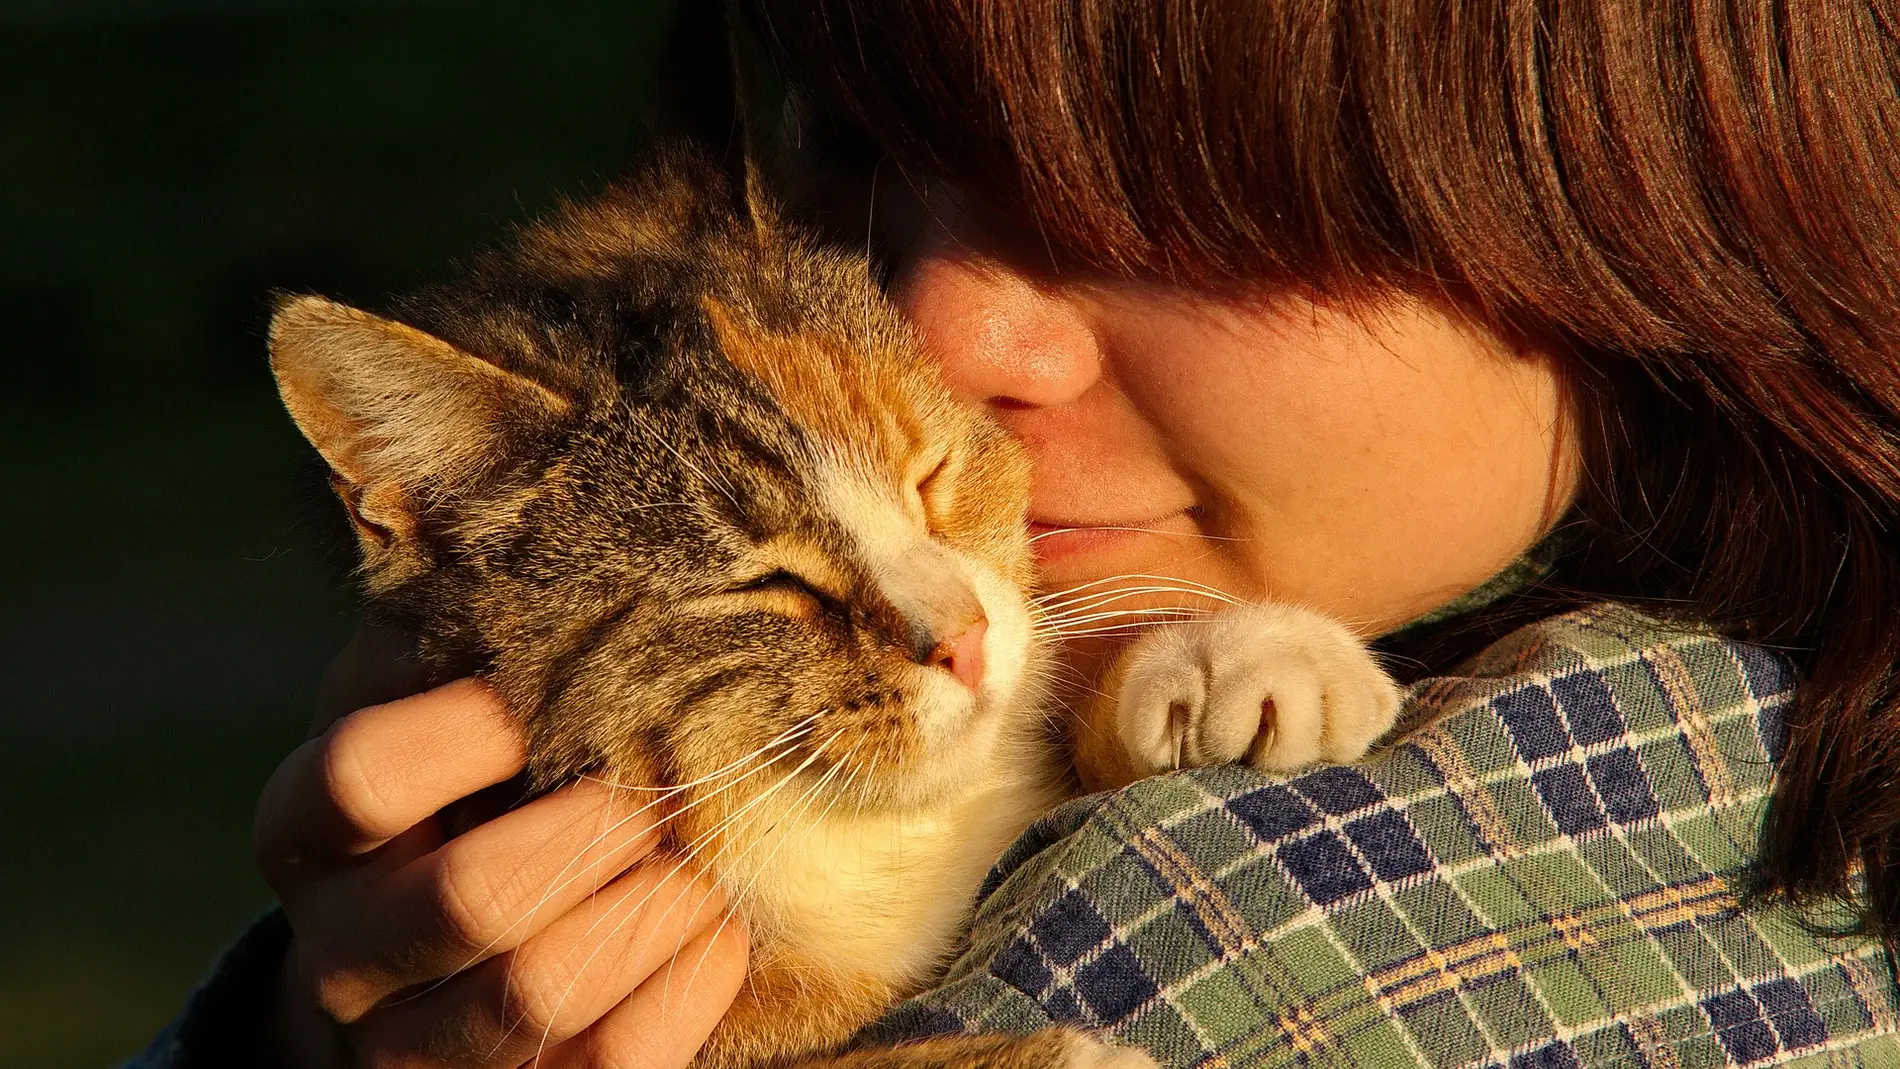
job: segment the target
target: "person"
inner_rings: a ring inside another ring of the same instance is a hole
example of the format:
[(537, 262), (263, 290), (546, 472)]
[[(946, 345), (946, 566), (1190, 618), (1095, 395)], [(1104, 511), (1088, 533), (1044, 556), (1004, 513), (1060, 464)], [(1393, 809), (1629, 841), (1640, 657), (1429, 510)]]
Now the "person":
[[(1883, 8), (1847, 0), (1752, 5), (1696, 0), (1270, 0), (1222, 5), (954, 0), (753, 0), (744, 18), (804, 102), (834, 175), (807, 207), (843, 240), (870, 241), (947, 381), (1021, 438), (1036, 461), (1032, 510), (1045, 582), (1056, 589), (1136, 573), (1306, 604), (1348, 618), (1414, 680), (1402, 735), (1366, 765), (1274, 781), (1230, 768), (1162, 776), (1064, 809), (1005, 857), (946, 983), (897, 1010), (879, 1037), (1071, 1021), (1150, 1048), (1170, 1064), (1691, 1065), (1891, 1062), (1899, 1010), (1888, 951), (1899, 932), (1900, 566), (1900, 51)], [(365, 631), (337, 663), (327, 702), (342, 718), (286, 760), (259, 803), (257, 853), (284, 907), (246, 937), (142, 1065), (211, 1064), (222, 1050), (281, 1064), (512, 1065), (550, 1037), (542, 1066), (685, 1066), (743, 978), (744, 933), (717, 924), (717, 891), (676, 877), (664, 901), (706, 902), (602, 926), (600, 886), (656, 880), (641, 827), (588, 847), (609, 799), (578, 784), (450, 838), (432, 814), (519, 771), (522, 741), (478, 683), (404, 696), (382, 636)], [(691, 997), (666, 999), (674, 951), (699, 967)], [(613, 929), (581, 976), (562, 963)], [(1107, 649), (1076, 647), (1076, 671), (1096, 672)], [(586, 878), (543, 893), (576, 855)]]

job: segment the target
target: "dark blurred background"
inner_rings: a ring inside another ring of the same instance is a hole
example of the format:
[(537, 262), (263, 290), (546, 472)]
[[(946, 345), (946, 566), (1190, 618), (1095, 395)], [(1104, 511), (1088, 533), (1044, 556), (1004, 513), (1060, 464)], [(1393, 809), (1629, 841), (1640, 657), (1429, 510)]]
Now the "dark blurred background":
[(171, 1015), (214, 955), (269, 899), (247, 860), (251, 803), (276, 761), (304, 736), (316, 678), (351, 626), (352, 598), (317, 467), (276, 402), (262, 341), (270, 289), (313, 290), (369, 304), (439, 273), (448, 261), (569, 194), (594, 188), (627, 160), (671, 3), (663, 0), (0, 0), (0, 479), (0, 819), (0, 1067), (107, 1066), (139, 1049)]

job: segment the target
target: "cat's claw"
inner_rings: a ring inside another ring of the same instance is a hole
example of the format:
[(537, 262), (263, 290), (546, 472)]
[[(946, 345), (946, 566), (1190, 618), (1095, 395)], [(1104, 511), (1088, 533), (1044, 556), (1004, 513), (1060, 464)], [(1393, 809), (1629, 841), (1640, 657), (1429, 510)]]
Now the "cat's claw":
[(1400, 702), (1400, 690), (1356, 635), (1328, 616), (1286, 605), (1247, 605), (1226, 610), (1199, 621), (1158, 627), (1144, 636), (1128, 651), (1117, 710), (1117, 729), (1131, 757), (1149, 773), (1246, 759), (1257, 769), (1284, 773), (1322, 761), (1341, 763), (1356, 760), (1393, 725)]

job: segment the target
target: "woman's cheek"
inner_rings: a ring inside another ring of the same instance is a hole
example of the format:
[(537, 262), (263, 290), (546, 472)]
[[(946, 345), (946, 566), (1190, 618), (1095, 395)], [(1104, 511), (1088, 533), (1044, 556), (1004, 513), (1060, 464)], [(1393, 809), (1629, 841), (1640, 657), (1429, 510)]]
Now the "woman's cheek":
[(1382, 315), (1348, 316), (1311, 308), (1218, 317), (1205, 312), (1176, 320), (1171, 337), (1156, 320), (1138, 326), (1143, 345), (1122, 344), (1110, 373), (1168, 444), (1171, 458), (1203, 494), (1208, 553), (1250, 597), (1282, 597), (1345, 616), (1373, 631), (1394, 627), (1476, 586), (1538, 541), (1573, 497), (1577, 471), (1556, 362), (1514, 352), (1497, 339), (1416, 304), (1403, 304)]

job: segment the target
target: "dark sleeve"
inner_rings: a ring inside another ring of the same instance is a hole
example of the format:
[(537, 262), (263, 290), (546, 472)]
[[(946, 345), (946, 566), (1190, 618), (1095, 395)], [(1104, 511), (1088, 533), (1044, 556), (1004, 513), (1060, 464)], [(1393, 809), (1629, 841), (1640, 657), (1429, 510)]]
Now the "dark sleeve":
[(274, 909), (258, 920), (221, 956), (207, 980), (189, 997), (182, 1011), (143, 1052), (122, 1064), (119, 1069), (217, 1069), (258, 1066), (267, 1024), (273, 1012), (272, 1001), (291, 933), (282, 912)]

